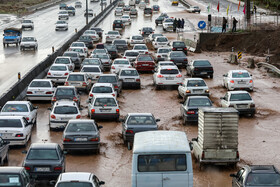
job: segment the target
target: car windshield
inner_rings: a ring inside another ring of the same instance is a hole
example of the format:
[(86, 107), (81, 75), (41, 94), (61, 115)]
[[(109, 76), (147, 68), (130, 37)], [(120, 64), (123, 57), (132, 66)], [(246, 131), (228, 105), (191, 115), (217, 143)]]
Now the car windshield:
[(138, 72), (135, 70), (122, 70), (120, 74), (122, 76), (139, 76)]
[(73, 106), (56, 106), (54, 109), (54, 114), (78, 114), (78, 112), (77, 107)]
[(186, 55), (182, 52), (173, 52), (169, 55), (172, 57), (186, 57)]
[(129, 19), (131, 17), (127, 16), (122, 16), (122, 19)]
[(84, 75), (69, 75), (68, 79), (66, 80), (69, 81), (85, 81), (85, 79)]
[(164, 36), (161, 34), (153, 34), (152, 37), (154, 39), (159, 36)]
[(7, 187), (11, 186), (12, 187), (22, 186), (21, 180), (19, 175), (17, 174), (2, 174), (4, 173), (0, 174), (0, 186)]
[(123, 65), (129, 65), (129, 62), (126, 60), (115, 60), (113, 64), (123, 64), (121, 65), (125, 64)]
[(59, 158), (56, 150), (54, 149), (30, 149), (30, 150), (27, 156), (27, 160), (58, 160)]
[(251, 96), (247, 93), (240, 93), (238, 94), (231, 94), (230, 101), (243, 101), (247, 100), (251, 101), (252, 100)]
[(153, 29), (149, 27), (144, 27), (143, 30), (145, 32), (153, 32)]
[(158, 53), (169, 53), (171, 50), (172, 49), (158, 49)]
[(209, 61), (195, 61), (193, 65), (196, 66), (211, 66), (211, 65)]
[(125, 52), (125, 55), (123, 56), (131, 56), (136, 57), (140, 54), (137, 52)]
[(94, 106), (117, 106), (116, 102), (114, 98), (97, 98), (95, 101)]
[[(70, 62), (68, 58), (56, 58), (55, 63), (58, 64), (69, 64)], [(64, 56), (66, 56), (65, 54)]]
[(239, 73), (235, 72), (237, 73), (232, 73), (232, 78), (246, 78), (250, 77), (249, 73), (245, 72), (237, 72)]
[(102, 86), (98, 87), (93, 87), (92, 92), (95, 93), (112, 93), (113, 92), (112, 87), (109, 87)]
[(139, 56), (138, 59), (138, 61), (153, 61), (153, 58), (150, 56)]
[(59, 182), (57, 185), (57, 187), (93, 187), (91, 183), (87, 182), (82, 182), (78, 181), (80, 182), (70, 181), (72, 182)]
[(79, 48), (71, 48), (70, 51), (74, 51), (80, 53), (84, 53), (83, 49)]
[(23, 37), (22, 40), (23, 42), (34, 41), (35, 41), (35, 38), (33, 37)]
[(71, 96), (75, 95), (75, 93), (74, 89), (63, 88), (59, 88), (56, 90), (56, 94), (54, 95), (59, 96)]
[(159, 63), (159, 66), (174, 66), (174, 63), (170, 63), (172, 62), (168, 63), (164, 62), (166, 63)]
[(91, 58), (88, 58), (84, 59), (85, 60), (81, 63), (84, 65), (100, 65), (100, 63), (99, 59), (95, 58), (96, 59)]
[(141, 36), (132, 36), (132, 40), (143, 40), (143, 37)]
[(169, 18), (164, 21), (165, 22), (173, 22), (173, 19), (171, 18)]
[(95, 54), (99, 54), (98, 53), (102, 54), (103, 52), (103, 54), (107, 52), (106, 51), (105, 49), (96, 49), (92, 52)]
[(77, 43), (73, 43), (72, 42), (71, 47), (85, 47), (85, 44), (80, 42), (75, 42)]
[(114, 40), (114, 42), (112, 43), (119, 45), (119, 44), (126, 45), (126, 41), (124, 40)]
[(98, 80), (99, 83), (113, 83), (117, 82), (117, 80), (115, 76), (100, 76)]
[(30, 85), (29, 87), (51, 87), (51, 86), (50, 82), (46, 81), (33, 81)]
[(248, 175), (246, 182), (246, 186), (279, 186), (280, 184), (280, 176), (279, 174), (271, 173), (252, 173)]
[(130, 116), (128, 120), (127, 124), (132, 125), (155, 125), (156, 123), (153, 117), (151, 116)]
[(99, 68), (97, 67), (83, 67), (82, 72), (96, 72), (100, 73), (101, 72)]
[(75, 122), (71, 123), (68, 124), (66, 129), (65, 132), (84, 132), (97, 131), (97, 129), (96, 129), (94, 124), (92, 123), (84, 123), (86, 122), (82, 123)]
[(58, 21), (55, 23), (60, 24), (65, 24), (67, 22), (63, 21)]
[(202, 80), (189, 80), (187, 84), (188, 87), (195, 87), (202, 86), (206, 86), (205, 82)]
[(6, 104), (2, 110), (1, 112), (28, 112), (28, 108), (26, 104)]
[(67, 69), (67, 67), (65, 66), (52, 66), (50, 69), (50, 70), (55, 71), (66, 71)]
[(114, 45), (105, 45), (104, 47), (108, 50), (113, 50), (111, 51), (116, 50), (116, 46)]
[(185, 47), (185, 43), (183, 42), (173, 42), (173, 47)]
[(20, 119), (0, 119), (0, 128), (22, 128), (22, 124)]
[(109, 59), (109, 56), (104, 54), (96, 54), (92, 57), (96, 58), (105, 59)]
[(142, 50), (147, 50), (147, 47), (144, 45), (135, 45), (133, 49), (133, 50), (144, 49)]
[(91, 37), (89, 36), (80, 36), (79, 40), (80, 39), (81, 40), (87, 40), (85, 41), (90, 40), (91, 40)]
[(167, 42), (169, 40), (165, 37), (159, 37), (158, 39), (157, 37), (157, 42)]
[(117, 31), (110, 31), (109, 30), (108, 35), (119, 35), (119, 32)]
[(188, 106), (197, 106), (201, 107), (203, 106), (207, 107), (208, 106), (212, 106), (212, 105), (211, 101), (207, 98), (193, 98), (189, 99), (189, 101)]
[(160, 74), (179, 74), (179, 70), (177, 69), (162, 69), (161, 71), (160, 69)]
[(32, 23), (32, 21), (30, 20), (23, 20), (23, 23)]
[(74, 57), (78, 57), (78, 53), (76, 52), (70, 52), (68, 53), (64, 53), (63, 56)]

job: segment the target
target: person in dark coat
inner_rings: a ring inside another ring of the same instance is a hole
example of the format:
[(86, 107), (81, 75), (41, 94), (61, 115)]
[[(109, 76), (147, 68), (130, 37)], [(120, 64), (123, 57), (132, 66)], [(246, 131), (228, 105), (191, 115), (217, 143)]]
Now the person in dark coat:
[(226, 32), (226, 29), (227, 21), (225, 17), (223, 17), (222, 28), (222, 32)]
[(178, 23), (178, 27), (180, 30), (181, 26), (181, 21), (179, 17)]
[(181, 27), (184, 31), (184, 26), (185, 22), (184, 19), (182, 19), (181, 23)]
[(178, 22), (176, 18), (175, 17), (173, 24), (173, 31), (175, 32), (177, 28), (178, 24)]
[(234, 16), (233, 18), (233, 23), (232, 32), (236, 32), (236, 25), (238, 22), (235, 18)]

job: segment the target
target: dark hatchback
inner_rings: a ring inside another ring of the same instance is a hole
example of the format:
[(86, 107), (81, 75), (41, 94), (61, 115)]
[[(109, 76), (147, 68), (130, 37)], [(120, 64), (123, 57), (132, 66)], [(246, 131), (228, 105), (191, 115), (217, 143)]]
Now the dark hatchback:
[(118, 51), (116, 45), (111, 45), (105, 44), (104, 46), (106, 50), (107, 48), (107, 50), (111, 57), (111, 59), (114, 59), (118, 57)]
[(187, 49), (186, 44), (182, 41), (173, 41), (172, 44), (171, 48), (172, 46), (172, 51), (183, 51), (187, 56)]
[(104, 31), (100, 28), (96, 27), (93, 27), (89, 29), (92, 30), (96, 31), (96, 33), (100, 36), (98, 37), (102, 38), (103, 32)]
[(168, 60), (173, 62), (173, 63), (179, 67), (179, 66), (183, 67), (187, 67), (188, 61), (188, 59), (184, 52), (180, 51), (171, 51), (168, 56)]
[(128, 50), (128, 45), (126, 40), (122, 39), (116, 39), (114, 40), (113, 40), (112, 44), (116, 46), (118, 52), (121, 53), (127, 50)]
[(124, 25), (122, 20), (114, 20), (113, 25), (113, 30), (120, 30), (124, 29)]
[(153, 12), (153, 9), (151, 8), (145, 8), (144, 11), (144, 15), (147, 16), (152, 16)]
[(63, 100), (75, 101), (79, 107), (80, 105), (80, 96), (78, 94), (77, 89), (73, 86), (58, 86), (53, 95), (51, 103), (54, 104), (56, 101)]
[(31, 179), (30, 180), (30, 176), (27, 172), (24, 167), (0, 167), (0, 186), (5, 187), (35, 187), (35, 181)]
[(78, 42), (84, 42), (87, 48), (88, 47), (89, 49), (93, 49), (93, 44), (94, 42), (91, 36), (85, 35), (83, 35), (79, 37)]
[(211, 64), (208, 60), (194, 60), (190, 62), (189, 62), (186, 68), (187, 74), (188, 75), (192, 76), (190, 77), (199, 76), (203, 77), (206, 76), (210, 76), (208, 77), (213, 78), (213, 74), (214, 72), (213, 68)]
[(140, 30), (138, 30), (142, 33), (141, 34), (143, 37), (148, 36), (153, 33), (154, 33), (154, 31), (152, 27), (144, 27)]

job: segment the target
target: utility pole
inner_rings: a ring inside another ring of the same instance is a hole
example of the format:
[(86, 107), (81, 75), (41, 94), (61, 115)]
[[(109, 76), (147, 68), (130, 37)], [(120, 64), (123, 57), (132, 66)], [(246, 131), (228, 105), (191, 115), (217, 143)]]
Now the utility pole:
[(88, 0), (86, 0), (86, 26), (88, 23)]
[(245, 2), (246, 6), (246, 13), (247, 27), (247, 29), (249, 25), (250, 27), (251, 19), (251, 9), (250, 0), (246, 0), (246, 4)]

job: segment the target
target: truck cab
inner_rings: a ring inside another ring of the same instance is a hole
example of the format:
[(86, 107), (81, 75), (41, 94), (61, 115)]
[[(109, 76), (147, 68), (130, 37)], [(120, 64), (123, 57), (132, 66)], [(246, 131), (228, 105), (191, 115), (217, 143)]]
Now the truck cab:
[(9, 44), (16, 44), (17, 47), (21, 42), (22, 36), (22, 29), (20, 28), (6, 28), (5, 30), (4, 28), (3, 41), (3, 45), (5, 48), (5, 45), (9, 46)]

